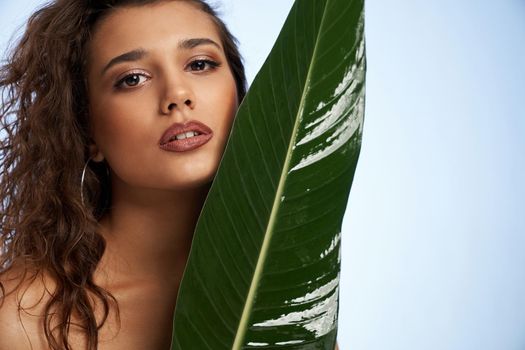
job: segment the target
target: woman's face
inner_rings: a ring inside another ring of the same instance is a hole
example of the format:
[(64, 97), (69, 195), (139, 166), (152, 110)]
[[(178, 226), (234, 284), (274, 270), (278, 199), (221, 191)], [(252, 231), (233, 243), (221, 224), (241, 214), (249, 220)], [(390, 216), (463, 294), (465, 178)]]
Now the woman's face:
[[(114, 181), (121, 181), (130, 186), (160, 189), (180, 189), (197, 187), (210, 182), (215, 174), (224, 150), (238, 105), (237, 92), (235, 81), (228, 64), (216, 26), (208, 15), (185, 1), (165, 1), (149, 5), (119, 8), (98, 23), (89, 46), (88, 69), (87, 74), (88, 83), (90, 116), (94, 143), (110, 165)], [(182, 151), (175, 147), (159, 145), (159, 141), (167, 129), (175, 123), (184, 124), (191, 121), (198, 121), (211, 129), (211, 139), (195, 149)]]

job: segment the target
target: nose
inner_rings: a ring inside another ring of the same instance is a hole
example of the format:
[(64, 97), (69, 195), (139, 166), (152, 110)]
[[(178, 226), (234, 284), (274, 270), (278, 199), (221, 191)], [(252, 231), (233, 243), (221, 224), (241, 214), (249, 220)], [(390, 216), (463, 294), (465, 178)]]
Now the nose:
[(180, 79), (171, 79), (167, 81), (165, 89), (162, 97), (160, 103), (160, 109), (162, 114), (170, 114), (173, 110), (177, 109), (181, 110), (187, 108), (194, 109), (195, 105), (195, 97), (191, 88), (183, 79), (179, 78)]

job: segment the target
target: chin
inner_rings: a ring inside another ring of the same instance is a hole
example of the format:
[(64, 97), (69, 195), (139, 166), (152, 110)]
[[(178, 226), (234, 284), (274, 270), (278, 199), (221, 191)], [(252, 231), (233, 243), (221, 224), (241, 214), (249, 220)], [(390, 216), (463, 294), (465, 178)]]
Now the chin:
[(187, 185), (187, 188), (196, 188), (205, 186), (210, 185), (213, 181), (214, 177), (214, 173), (213, 176), (209, 176), (202, 178), (196, 179)]
[(216, 173), (216, 169), (210, 169), (209, 171), (203, 172), (191, 172), (187, 173), (187, 177), (181, 174), (178, 174), (175, 186), (181, 189), (194, 189), (202, 187), (211, 185), (215, 177)]

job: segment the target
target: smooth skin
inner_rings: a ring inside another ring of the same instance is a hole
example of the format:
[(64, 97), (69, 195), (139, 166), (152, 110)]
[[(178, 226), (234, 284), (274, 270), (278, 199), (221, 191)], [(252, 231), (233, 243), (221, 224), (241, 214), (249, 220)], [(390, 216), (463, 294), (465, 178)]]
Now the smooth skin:
[[(107, 248), (94, 275), (95, 281), (116, 296), (120, 312), (120, 327), (113, 311), (99, 333), (99, 350), (165, 350), (170, 348), (175, 300), (187, 259), (196, 222), (225, 148), (238, 104), (236, 85), (214, 24), (207, 14), (184, 1), (169, 1), (143, 6), (119, 8), (99, 23), (89, 44), (88, 80), (92, 136), (91, 153), (95, 161), (106, 160), (110, 166), (112, 185), (112, 210), (100, 220), (100, 232), (107, 240)], [(26, 282), (6, 298), (0, 312), (0, 350), (47, 349), (41, 323), (43, 307), (54, 287), (51, 279), (45, 275), (32, 283)], [(184, 123), (190, 120), (198, 120), (213, 129), (213, 137), (207, 144), (188, 152), (169, 152), (159, 148), (158, 141), (165, 130), (175, 122)], [(73, 326), (70, 341), (75, 350), (85, 349), (85, 341), (80, 331)], [(17, 286), (19, 268), (15, 268), (3, 281), (8, 292)], [(139, 49), (141, 54), (107, 67), (115, 57)], [(18, 298), (27, 310), (18, 316), (17, 303)], [(206, 38), (191, 48), (180, 44)], [(100, 318), (100, 305), (95, 305), (95, 314)]]

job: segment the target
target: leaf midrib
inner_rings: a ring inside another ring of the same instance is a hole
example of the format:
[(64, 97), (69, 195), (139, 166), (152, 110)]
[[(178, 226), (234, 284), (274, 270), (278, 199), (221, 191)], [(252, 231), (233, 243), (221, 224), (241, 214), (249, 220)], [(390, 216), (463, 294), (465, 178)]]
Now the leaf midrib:
[(245, 337), (247, 325), (251, 312), (256, 291), (259, 283), (263, 265), (266, 259), (268, 249), (273, 231), (273, 227), (275, 223), (276, 216), (281, 203), (280, 199), (282, 195), (286, 178), (286, 174), (289, 170), (293, 144), (294, 144), (297, 137), (297, 130), (299, 125), (300, 117), (304, 109), (304, 105), (308, 91), (307, 87), (310, 82), (314, 59), (316, 55), (319, 41), (327, 11), (328, 4), (331, 0), (326, 0), (324, 9), (316, 39), (303, 89), (299, 107), (296, 116), (295, 122), (287, 152), (287, 154), (279, 182), (266, 232), (264, 237), (263, 242), (247, 297), (243, 311), (235, 337), (232, 350), (240, 350)]

